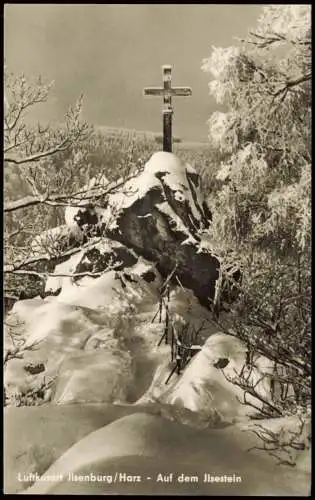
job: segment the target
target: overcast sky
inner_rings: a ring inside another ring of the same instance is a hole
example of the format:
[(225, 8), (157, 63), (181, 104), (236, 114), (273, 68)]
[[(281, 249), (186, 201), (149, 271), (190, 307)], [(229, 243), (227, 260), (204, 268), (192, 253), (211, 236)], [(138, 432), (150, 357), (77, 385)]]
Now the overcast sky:
[(174, 5), (144, 4), (95, 4), (83, 5), (25, 4), (6, 4), (5, 9), (5, 56), (8, 69), (15, 72), (23, 72), (28, 76), (41, 75), (55, 82), (50, 104), (38, 106), (36, 118), (43, 120), (60, 121), (69, 104), (73, 103), (80, 94), (84, 94), (84, 118), (94, 124), (161, 132), (161, 98), (143, 98), (143, 87), (162, 84), (161, 64), (173, 65), (173, 84), (192, 86), (193, 96), (175, 98), (174, 134), (188, 140), (207, 140), (207, 119), (217, 106), (208, 94), (209, 75), (201, 71), (202, 59), (210, 55), (212, 46), (228, 46), (234, 43), (233, 37), (243, 37), (255, 23), (261, 9), (261, 5), (179, 4)]

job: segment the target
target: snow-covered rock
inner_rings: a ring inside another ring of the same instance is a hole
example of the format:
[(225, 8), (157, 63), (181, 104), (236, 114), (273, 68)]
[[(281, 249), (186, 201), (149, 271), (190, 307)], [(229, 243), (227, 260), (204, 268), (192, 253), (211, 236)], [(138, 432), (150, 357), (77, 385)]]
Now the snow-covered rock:
[(53, 295), (58, 295), (62, 289), (63, 284), (66, 278), (71, 276), (75, 271), (76, 267), (78, 263), (82, 258), (84, 251), (79, 249), (78, 252), (71, 256), (66, 260), (56, 265), (52, 274), (57, 276), (49, 276), (45, 284), (45, 289), (44, 293), (45, 297)]
[(146, 281), (160, 283), (161, 279), (155, 265), (138, 256), (133, 250), (118, 242), (104, 237), (93, 237), (80, 249), (55, 267), (53, 271), (46, 281), (45, 288), (45, 297), (51, 295), (58, 295), (64, 286), (68, 291), (70, 286), (75, 285), (84, 275), (97, 278), (100, 274), (108, 272), (113, 270), (121, 272), (120, 276), (130, 280), (132, 275), (143, 277)]
[[(85, 198), (79, 201), (76, 207), (70, 206), (66, 207), (65, 214), (66, 225), (48, 231), (39, 236), (33, 244), (35, 250), (47, 246), (48, 255), (52, 255), (61, 249), (67, 249), (88, 242), (89, 246), (76, 269), (77, 274), (96, 267), (99, 273), (107, 270), (110, 253), (107, 247), (112, 247), (111, 258), (116, 259), (114, 255), (122, 252), (134, 259), (141, 257), (156, 265), (156, 269), (164, 279), (177, 268), (172, 279), (180, 282), (183, 286), (192, 290), (201, 303), (208, 307), (215, 294), (215, 283), (218, 277), (219, 263), (216, 257), (200, 246), (200, 232), (208, 227), (211, 221), (211, 214), (202, 193), (199, 176), (196, 171), (173, 154), (159, 151), (153, 155), (141, 172), (124, 182), (115, 189), (109, 189), (105, 199), (98, 199), (98, 205), (93, 204), (93, 196), (87, 193)], [(60, 286), (60, 280), (49, 280), (45, 293), (58, 293)], [(105, 240), (99, 244), (92, 242), (96, 235)], [(122, 258), (123, 266), (130, 265), (129, 259)], [(89, 188), (93, 191), (95, 182), (92, 178)], [(97, 188), (105, 190), (107, 179), (105, 185)], [(124, 251), (117, 243), (125, 246)]]
[[(272, 402), (271, 385), (274, 363), (263, 356), (258, 356), (251, 371), (246, 372), (247, 347), (242, 340), (220, 332), (210, 336), (200, 351), (192, 359), (181, 376), (174, 374), (167, 385), (165, 384), (171, 369), (169, 362), (160, 365), (157, 369), (150, 387), (146, 393), (140, 398), (139, 403), (146, 401), (161, 401), (168, 404), (181, 406), (196, 412), (206, 413), (215, 411), (226, 421), (236, 421), (245, 417), (257, 414), (257, 409), (244, 403), (244, 390), (234, 383), (240, 380), (241, 371), (248, 376), (248, 383), (253, 384), (258, 395), (268, 402)], [(256, 408), (262, 408), (262, 401), (248, 394), (245, 400), (254, 404)], [(289, 387), (288, 395), (292, 395), (293, 388)]]
[[(61, 225), (44, 231), (38, 235), (31, 241), (29, 251), (27, 262), (24, 266), (25, 270), (34, 272), (34, 274), (26, 275), (24, 279), (23, 287), (19, 294), (21, 300), (31, 299), (37, 296), (45, 297), (46, 280), (45, 273), (53, 273), (56, 266), (69, 259), (67, 252), (80, 247), (84, 241), (84, 235), (80, 229), (76, 226), (69, 227), (65, 225)], [(48, 295), (50, 288), (52, 294), (57, 293), (58, 287), (56, 279), (54, 284), (49, 283), (48, 290)]]
[(133, 249), (140, 255), (147, 259), (157, 263), (157, 267), (163, 276), (167, 276), (177, 265), (177, 275), (183, 285), (193, 290), (198, 298), (208, 305), (208, 297), (213, 298), (215, 282), (218, 276), (218, 260), (209, 253), (198, 252), (199, 230), (206, 228), (210, 224), (211, 215), (202, 193), (199, 176), (192, 167), (184, 163), (172, 153), (159, 152), (154, 154), (146, 164), (143, 171), (136, 177), (127, 181), (120, 190), (108, 196), (107, 205), (103, 218), (107, 236), (118, 241)]
[[(12, 312), (23, 325), (24, 332), (22, 336), (24, 340), (22, 357), (10, 360), (7, 364), (4, 375), (7, 394), (15, 392), (20, 393), (26, 390), (38, 387), (45, 381), (55, 378), (59, 366), (64, 359), (83, 348), (87, 341), (100, 327), (88, 318), (83, 310), (60, 302), (45, 299), (38, 303), (31, 304), (26, 308), (22, 302), (30, 303), (32, 301), (20, 301), (15, 304)], [(41, 373), (32, 375), (25, 371), (25, 367), (29, 364), (43, 364), (45, 369)]]

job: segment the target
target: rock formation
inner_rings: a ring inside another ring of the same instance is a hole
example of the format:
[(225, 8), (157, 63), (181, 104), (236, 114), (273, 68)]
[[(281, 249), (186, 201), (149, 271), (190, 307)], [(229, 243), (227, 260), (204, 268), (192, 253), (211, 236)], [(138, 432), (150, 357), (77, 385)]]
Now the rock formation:
[[(72, 265), (71, 256), (67, 258), (63, 255), (74, 248), (81, 248), (85, 253), (74, 272), (103, 272), (108, 269), (109, 262), (124, 254), (122, 266), (129, 265), (129, 261), (142, 257), (154, 263), (162, 277), (166, 278), (170, 273), (174, 273), (173, 281), (193, 291), (203, 305), (209, 307), (215, 293), (215, 284), (218, 277), (219, 261), (200, 245), (200, 232), (206, 229), (211, 222), (211, 213), (204, 199), (200, 183), (200, 177), (194, 169), (171, 153), (160, 152), (154, 154), (146, 164), (142, 172), (123, 183), (115, 190), (109, 188), (109, 193), (100, 204), (92, 203), (92, 196), (84, 195), (76, 207), (68, 206), (65, 211), (65, 219), (66, 225), (51, 229), (35, 238), (31, 247), (39, 261), (28, 266), (30, 270), (52, 272), (60, 271), (60, 263), (64, 273), (68, 267), (63, 263), (68, 261)], [(96, 186), (92, 178), (90, 188), (95, 195), (102, 188), (106, 191), (107, 180)], [(52, 280), (50, 278), (44, 294), (57, 293), (61, 290), (54, 285), (54, 291), (50, 292)], [(107, 246), (106, 252), (100, 249)], [(100, 243), (97, 237), (103, 239)]]
[(138, 254), (156, 263), (159, 271), (164, 278), (176, 268), (176, 274), (183, 286), (192, 289), (196, 295), (205, 305), (209, 305), (209, 299), (213, 299), (219, 264), (216, 258), (205, 252), (198, 245), (200, 239), (199, 232), (207, 228), (211, 221), (211, 214), (203, 197), (199, 176), (193, 168), (182, 162), (174, 155), (170, 153), (159, 152), (153, 155), (146, 165), (143, 171), (137, 178), (129, 180), (124, 186), (122, 190), (109, 196), (107, 206), (103, 216), (107, 236), (124, 244), (129, 248), (133, 248)]

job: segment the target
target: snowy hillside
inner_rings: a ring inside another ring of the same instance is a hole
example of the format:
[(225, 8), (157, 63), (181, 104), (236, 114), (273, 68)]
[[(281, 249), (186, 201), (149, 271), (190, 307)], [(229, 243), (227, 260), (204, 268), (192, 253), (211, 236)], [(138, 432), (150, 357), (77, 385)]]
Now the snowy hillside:
[[(200, 479), (207, 473), (237, 474), (243, 477), (242, 485), (212, 485), (203, 480), (199, 491), (207, 494), (272, 495), (307, 494), (309, 490), (309, 458), (306, 445), (311, 429), (298, 431), (299, 419), (255, 420), (263, 406), (274, 398), (274, 362), (262, 356), (257, 356), (253, 369), (248, 369), (246, 345), (236, 337), (220, 331), (213, 320), (210, 301), (214, 298), (220, 262), (200, 245), (200, 233), (211, 224), (211, 212), (204, 199), (199, 176), (194, 169), (169, 153), (160, 152), (153, 155), (138, 175), (107, 196), (104, 204), (67, 207), (65, 217), (66, 225), (54, 229), (35, 241), (37, 255), (55, 269), (46, 280), (44, 295), (32, 299), (17, 301), (7, 316), (5, 328), (5, 384), (7, 403), (6, 416), (14, 422), (29, 409), (32, 423), (22, 431), (30, 436), (22, 463), (25, 473), (46, 472), (48, 476), (71, 474), (105, 473), (115, 469), (153, 477), (154, 471), (167, 471), (168, 467), (178, 474), (194, 470)], [(251, 453), (246, 448), (261, 443), (251, 426), (264, 424), (282, 428), (285, 447), (291, 433), (296, 431), (302, 444), (291, 459), (293, 465), (276, 465), (278, 461), (289, 462), (286, 452), (279, 458), (271, 457), (267, 452)], [(113, 490), (108, 485), (61, 481), (38, 480), (28, 493), (125, 493), (127, 485), (119, 484)], [(7, 437), (6, 493), (20, 492), (38, 479), (18, 481), (13, 477), (21, 465), (18, 446), (13, 444), (16, 429), (12, 424)], [(245, 403), (246, 391), (233, 382), (245, 373), (258, 394), (249, 396), (250, 405)], [(62, 239), (63, 259), (46, 249), (43, 242), (56, 235)], [(154, 485), (136, 485), (134, 492), (168, 492), (156, 481)], [(62, 432), (67, 433), (67, 427), (78, 425), (77, 429), (64, 447)], [(55, 432), (54, 453), (48, 451), (49, 432)], [(31, 405), (37, 395), (37, 408), (13, 408), (20, 402)], [(196, 492), (196, 485), (181, 485), (180, 493)], [(47, 433), (39, 429), (47, 417)], [(89, 425), (80, 430), (82, 416)], [(70, 419), (65, 408), (75, 408)], [(95, 417), (95, 412), (103, 412), (104, 420)], [(40, 425), (32, 427), (37, 418)], [(56, 416), (53, 423), (50, 412)], [(174, 492), (174, 483), (168, 490)]]

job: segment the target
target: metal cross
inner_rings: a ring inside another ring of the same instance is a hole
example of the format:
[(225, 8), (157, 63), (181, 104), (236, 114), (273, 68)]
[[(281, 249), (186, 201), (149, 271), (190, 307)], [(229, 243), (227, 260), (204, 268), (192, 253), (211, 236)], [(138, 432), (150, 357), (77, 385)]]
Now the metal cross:
[(172, 87), (171, 82), (171, 78), (172, 66), (168, 65), (162, 66), (163, 74), (163, 87), (154, 87), (144, 88), (144, 96), (163, 96), (163, 105), (164, 103), (162, 114), (163, 112), (163, 151), (172, 152), (172, 117), (173, 113), (172, 102), (172, 96), (192, 96), (192, 89), (189, 87)]

